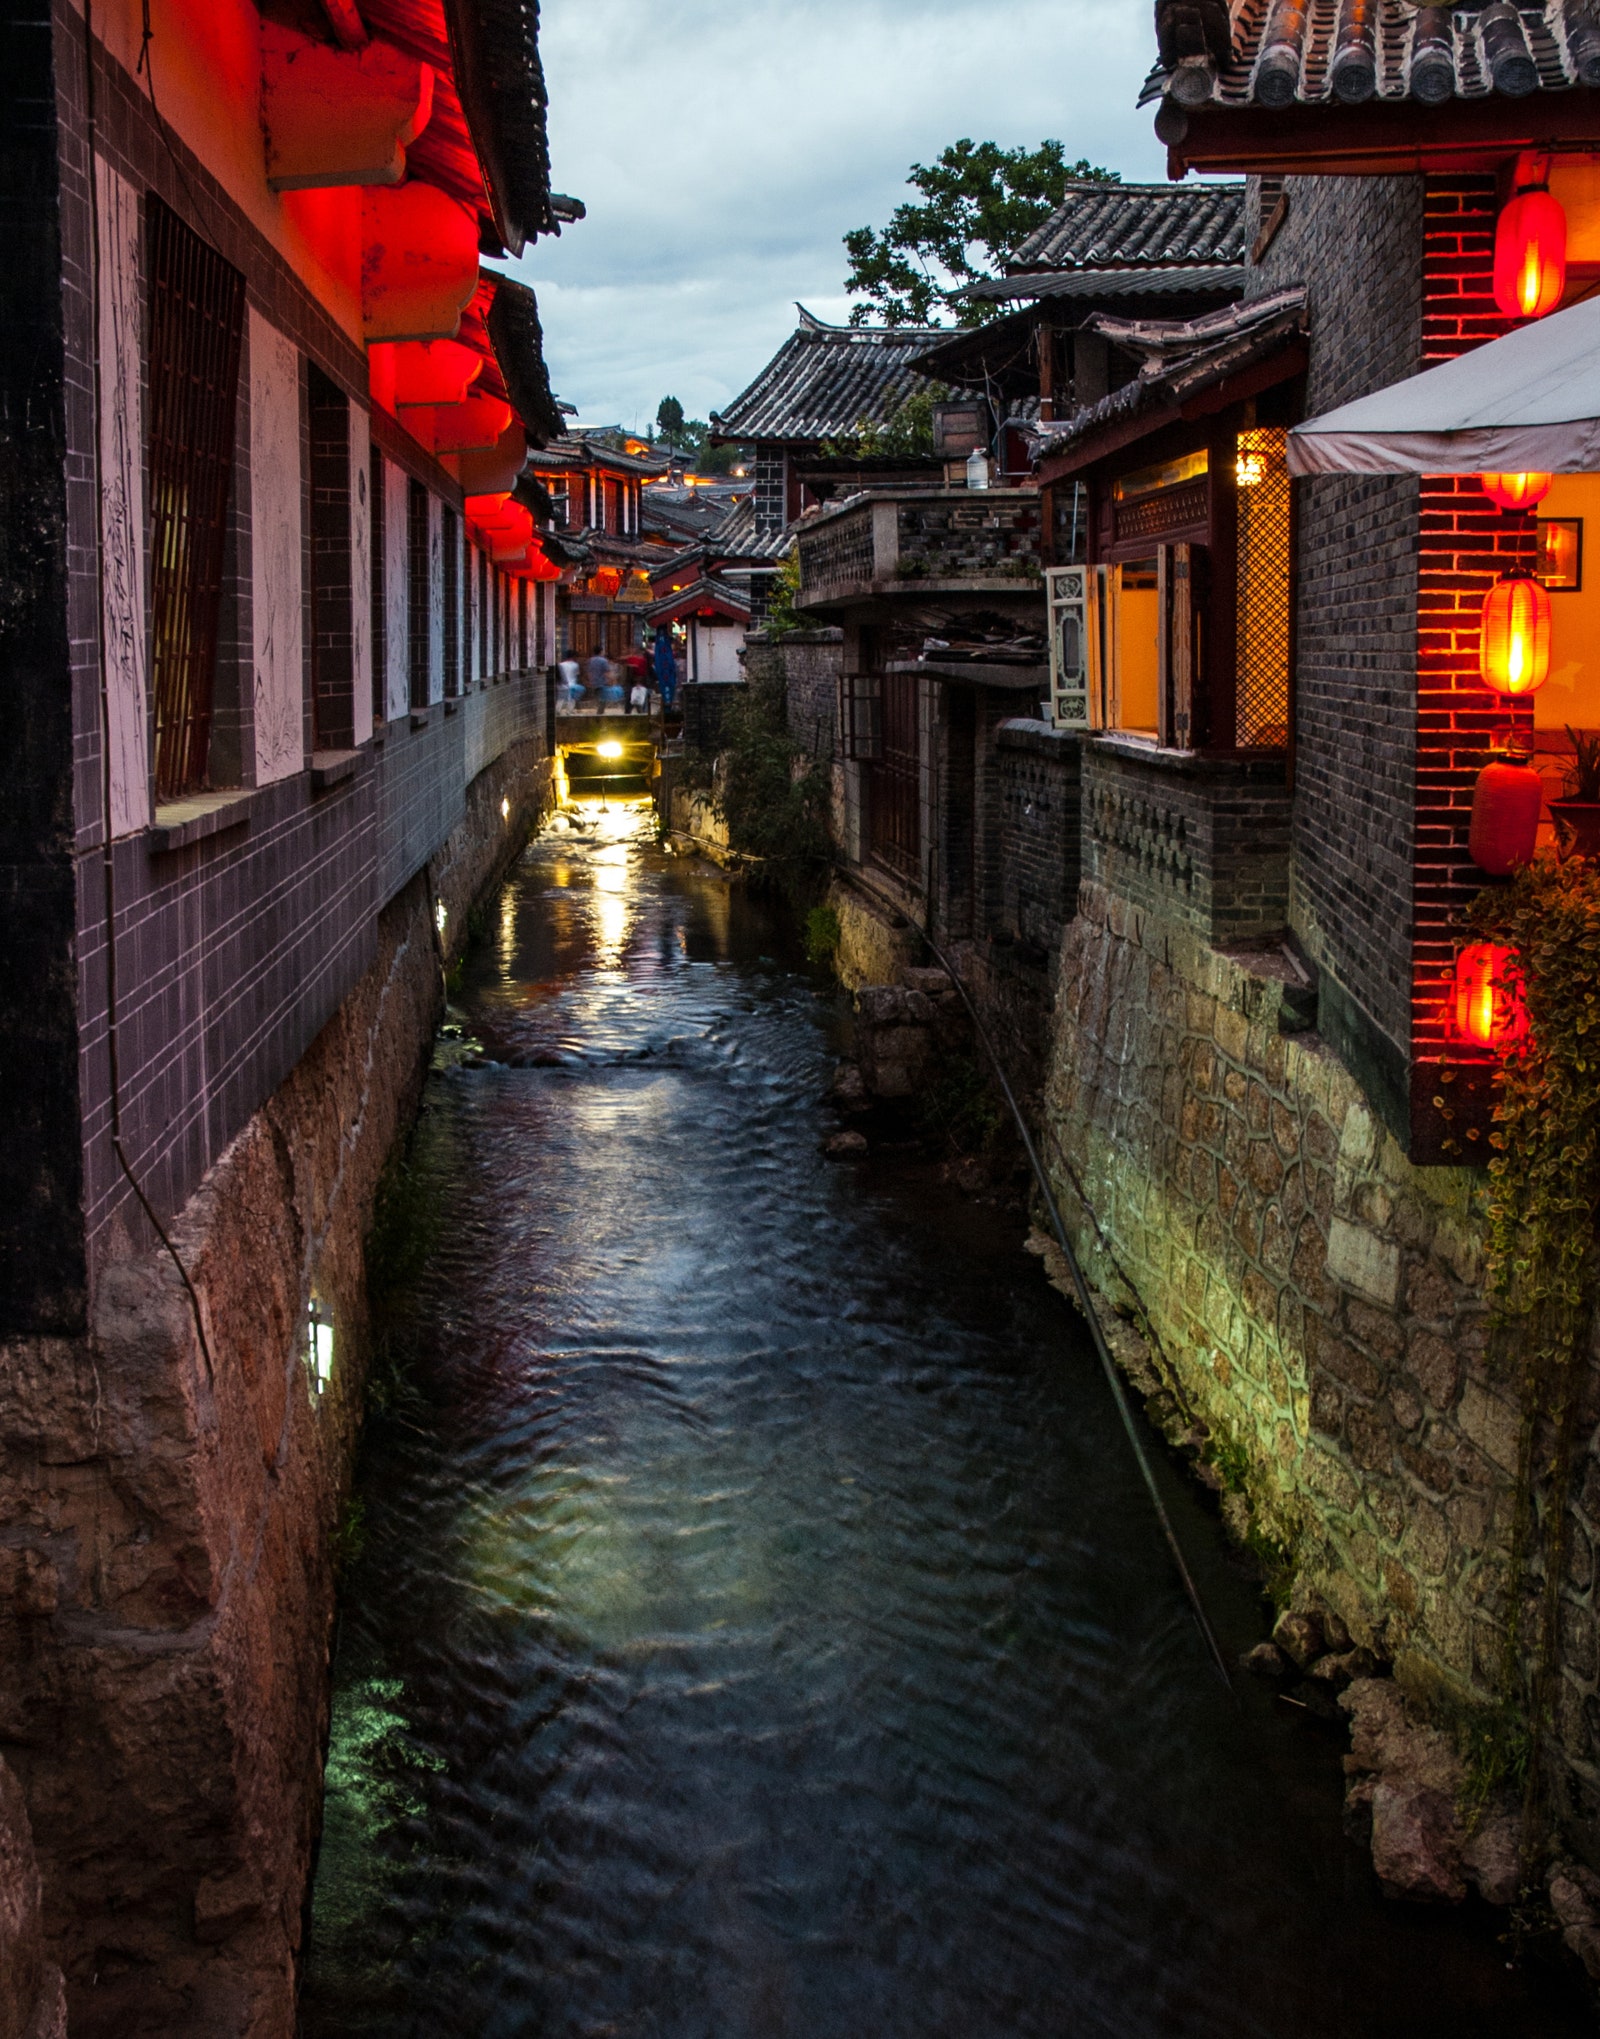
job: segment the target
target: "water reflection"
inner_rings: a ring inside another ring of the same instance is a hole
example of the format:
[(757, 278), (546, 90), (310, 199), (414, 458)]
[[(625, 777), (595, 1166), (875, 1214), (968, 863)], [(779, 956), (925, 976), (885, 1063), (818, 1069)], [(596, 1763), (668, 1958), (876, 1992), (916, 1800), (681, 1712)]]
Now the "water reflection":
[[(1413, 2039), (1583, 2030), (1566, 2001), (1506, 1973), (1498, 1948), (1466, 1919), (1384, 1907), (1339, 1830), (1338, 1754), (1250, 1691), (1236, 1713), (1215, 1689), (1075, 1322), (1016, 1246), (1016, 1222), (818, 1157), (831, 1007), (725, 879), (661, 857), (641, 816), (611, 812), (531, 847), (469, 972), (465, 1003), (489, 1064), (432, 1079), (415, 1164), (435, 1243), (413, 1298), (408, 1386), (370, 1431), (361, 1482), (367, 1537), (342, 1612), (326, 1814), (304, 2008), (307, 2034), (549, 2039), (611, 2034), (670, 2039), (1062, 2039), (1078, 2035)], [(1231, 1648), (1255, 1639), (1257, 1611), (1190, 1492), (1173, 1484), (1178, 1523)]]

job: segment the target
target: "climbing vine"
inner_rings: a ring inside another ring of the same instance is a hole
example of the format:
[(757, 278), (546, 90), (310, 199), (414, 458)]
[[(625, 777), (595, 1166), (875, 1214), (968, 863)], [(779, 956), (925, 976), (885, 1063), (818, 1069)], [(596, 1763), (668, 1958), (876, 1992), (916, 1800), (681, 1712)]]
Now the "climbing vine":
[(1504, 1675), (1506, 1698), (1524, 1709), (1528, 1744), (1523, 1816), (1524, 1873), (1530, 1872), (1540, 1827), (1544, 1745), (1552, 1728), (1559, 1672), (1561, 1588), (1566, 1569), (1572, 1463), (1589, 1329), (1596, 1297), (1595, 1227), (1600, 1213), (1600, 867), (1580, 859), (1560, 864), (1541, 859), (1478, 900), (1472, 916), (1475, 933), (1515, 950), (1531, 1029), (1505, 1058), (1494, 1117), (1489, 1168), (1489, 1290), (1495, 1351), (1516, 1377), (1521, 1422), (1510, 1547)]

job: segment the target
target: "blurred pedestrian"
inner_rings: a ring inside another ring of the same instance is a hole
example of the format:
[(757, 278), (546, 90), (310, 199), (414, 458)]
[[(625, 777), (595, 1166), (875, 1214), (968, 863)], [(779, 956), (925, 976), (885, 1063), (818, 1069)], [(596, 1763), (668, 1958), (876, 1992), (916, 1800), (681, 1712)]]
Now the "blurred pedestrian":
[(678, 681), (678, 670), (667, 625), (657, 625), (653, 647), (652, 662), (657, 688), (661, 695), (664, 712), (671, 714), (674, 704)]
[(611, 670), (610, 661), (598, 646), (587, 663), (587, 678), (595, 712), (603, 711)]
[(579, 700), (584, 691), (579, 663), (570, 649), (561, 661), (559, 668), (564, 697), (564, 704), (568, 712), (576, 712)]

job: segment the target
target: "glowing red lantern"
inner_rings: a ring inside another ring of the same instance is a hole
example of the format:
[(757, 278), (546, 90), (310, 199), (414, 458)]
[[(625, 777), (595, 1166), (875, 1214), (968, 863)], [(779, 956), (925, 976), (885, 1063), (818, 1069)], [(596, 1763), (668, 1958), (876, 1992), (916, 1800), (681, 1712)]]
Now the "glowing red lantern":
[(1539, 773), (1531, 767), (1496, 759), (1479, 772), (1475, 787), (1469, 835), (1469, 853), (1478, 867), (1491, 876), (1504, 876), (1533, 860), (1543, 800), (1543, 788)]
[(1483, 600), (1480, 665), (1483, 684), (1503, 695), (1518, 699), (1535, 691), (1549, 675), (1551, 608), (1548, 592), (1528, 575), (1512, 575), (1497, 582)]
[(1517, 511), (1529, 509), (1544, 499), (1551, 489), (1553, 477), (1546, 473), (1482, 473), (1478, 478), (1485, 492), (1504, 510)]
[(1560, 203), (1542, 186), (1520, 190), (1500, 213), (1496, 231), (1494, 263), (1494, 296), (1500, 311), (1509, 318), (1528, 319), (1543, 317), (1557, 308), (1566, 288), (1566, 219)]
[(623, 577), (622, 570), (614, 566), (603, 566), (596, 569), (591, 576), (591, 585), (597, 593), (609, 599), (615, 597), (621, 588)]
[(1527, 1037), (1529, 1029), (1519, 960), (1515, 949), (1486, 943), (1467, 946), (1457, 959), (1455, 978), (1455, 1015), (1457, 1036), (1478, 1046), (1502, 1053)]

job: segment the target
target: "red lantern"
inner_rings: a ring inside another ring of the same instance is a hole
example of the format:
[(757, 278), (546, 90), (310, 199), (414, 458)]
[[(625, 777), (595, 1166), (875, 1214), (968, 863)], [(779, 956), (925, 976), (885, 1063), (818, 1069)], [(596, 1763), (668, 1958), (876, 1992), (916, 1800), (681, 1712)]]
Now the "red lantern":
[(1560, 203), (1542, 186), (1520, 190), (1500, 213), (1496, 231), (1494, 266), (1494, 293), (1497, 306), (1506, 317), (1525, 320), (1542, 317), (1558, 308), (1566, 287), (1566, 219)]
[(1501, 1053), (1522, 1041), (1529, 1031), (1519, 960), (1515, 949), (1488, 943), (1467, 946), (1458, 957), (1455, 976), (1455, 1015), (1457, 1036), (1473, 1044)]
[(1502, 695), (1519, 699), (1535, 691), (1549, 675), (1551, 608), (1548, 592), (1528, 575), (1513, 575), (1498, 581), (1484, 598), (1479, 663), (1484, 684)]
[(597, 593), (609, 599), (615, 597), (621, 588), (623, 577), (622, 570), (614, 566), (601, 566), (595, 570), (591, 576), (591, 584)]
[(1482, 473), (1478, 478), (1485, 492), (1504, 510), (1517, 511), (1529, 509), (1544, 499), (1551, 489), (1553, 476), (1546, 473)]
[(1475, 787), (1469, 835), (1469, 853), (1479, 868), (1491, 876), (1504, 876), (1533, 860), (1543, 799), (1542, 781), (1538, 772), (1530, 767), (1496, 759), (1479, 772)]

